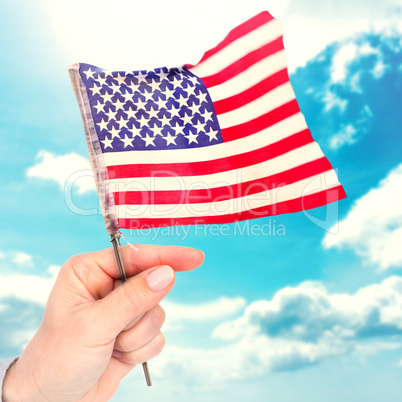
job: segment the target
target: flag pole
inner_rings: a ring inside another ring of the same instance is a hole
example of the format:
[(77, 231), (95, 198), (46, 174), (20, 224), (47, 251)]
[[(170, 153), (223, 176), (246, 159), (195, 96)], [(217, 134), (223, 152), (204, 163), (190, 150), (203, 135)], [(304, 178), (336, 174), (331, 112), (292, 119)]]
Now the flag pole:
[[(127, 278), (121, 258), (119, 251), (117, 242), (116, 237), (115, 235), (111, 235), (111, 242), (112, 242), (115, 255), (120, 275), (123, 284), (126, 280), (127, 280)], [(143, 362), (142, 365), (144, 372), (146, 380), (147, 386), (151, 386), (153, 384), (152, 383), (147, 362)]]

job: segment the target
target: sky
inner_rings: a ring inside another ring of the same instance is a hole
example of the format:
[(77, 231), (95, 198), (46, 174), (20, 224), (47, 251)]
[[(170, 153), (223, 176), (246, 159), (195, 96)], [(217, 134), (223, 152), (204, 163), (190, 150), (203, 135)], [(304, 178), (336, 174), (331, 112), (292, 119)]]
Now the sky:
[(221, 0), (153, 2), (151, 6), (137, 1), (17, 1), (0, 3), (0, 72), (0, 171), (2, 186), (0, 197), (1, 224), (0, 239), (0, 359), (20, 354), (38, 327), (48, 295), (60, 267), (71, 255), (110, 247), (91, 176), (83, 127), (66, 66), (82, 61), (110, 69), (140, 69), (196, 63), (204, 52), (220, 41), (230, 29), (265, 9), (282, 21), (291, 82), (313, 136), (335, 169), (348, 197), (344, 201), (314, 210), (218, 227), (177, 227), (162, 231), (125, 231), (130, 242), (185, 245), (202, 249), (207, 256), (204, 265), (195, 271), (178, 274), (176, 285), (163, 304), (168, 316), (163, 330), (167, 341), (163, 353), (149, 364), (154, 385), (147, 389), (140, 366), (125, 379), (112, 401), (143, 400), (190, 401), (323, 401), (400, 401), (402, 397), (400, 378), (402, 371), (402, 141), (400, 103), (402, 88), (402, 7), (397, 0), (384, 0), (380, 6), (374, 0), (235, 1)]

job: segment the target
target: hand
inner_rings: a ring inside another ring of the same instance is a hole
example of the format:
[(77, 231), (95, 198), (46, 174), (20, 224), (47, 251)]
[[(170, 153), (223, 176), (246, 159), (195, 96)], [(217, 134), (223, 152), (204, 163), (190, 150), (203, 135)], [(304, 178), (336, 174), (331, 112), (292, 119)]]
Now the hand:
[(122, 378), (137, 364), (151, 359), (160, 353), (164, 345), (164, 338), (160, 330), (164, 320), (164, 312), (158, 304), (172, 288), (175, 280), (175, 271), (195, 270), (203, 261), (203, 255), (201, 251), (185, 247), (142, 245), (137, 253), (127, 246), (119, 247), (128, 279), (123, 285), (119, 279), (119, 272), (112, 248), (97, 252), (74, 256), (62, 267), (48, 301), (41, 326), (17, 362), (8, 370), (3, 387), (3, 398), (4, 402), (13, 401), (107, 401), (115, 394)]

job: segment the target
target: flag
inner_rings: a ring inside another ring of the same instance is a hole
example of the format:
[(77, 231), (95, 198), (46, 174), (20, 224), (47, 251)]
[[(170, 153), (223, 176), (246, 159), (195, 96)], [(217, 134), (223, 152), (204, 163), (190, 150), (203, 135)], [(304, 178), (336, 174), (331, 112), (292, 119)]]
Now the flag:
[(206, 52), (198, 64), (170, 68), (165, 67), (144, 71), (108, 71), (92, 65), (82, 63), (69, 66), (70, 75), (81, 112), (92, 166), (106, 224), (109, 234), (117, 234), (120, 228), (137, 229), (151, 227), (194, 224), (225, 223), (304, 210), (321, 206), (344, 198), (345, 194), (332, 167), (313, 138), (299, 109), (288, 75), (281, 24), (267, 12), (262, 12), (231, 31), (226, 38), (214, 48)]

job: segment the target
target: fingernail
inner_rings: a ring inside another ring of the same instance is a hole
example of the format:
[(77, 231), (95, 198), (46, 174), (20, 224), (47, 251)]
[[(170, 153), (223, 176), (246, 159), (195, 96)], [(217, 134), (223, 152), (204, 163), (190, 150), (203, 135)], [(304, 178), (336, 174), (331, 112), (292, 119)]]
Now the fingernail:
[(162, 266), (157, 269), (151, 272), (147, 276), (147, 281), (148, 285), (153, 292), (158, 292), (164, 289), (171, 284), (174, 276), (174, 273), (171, 267), (167, 266)]

